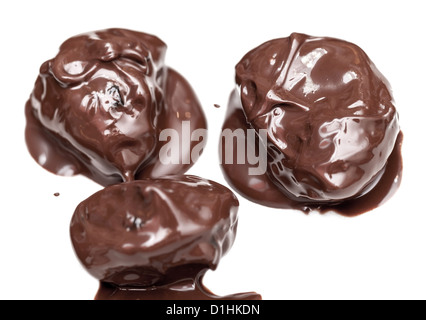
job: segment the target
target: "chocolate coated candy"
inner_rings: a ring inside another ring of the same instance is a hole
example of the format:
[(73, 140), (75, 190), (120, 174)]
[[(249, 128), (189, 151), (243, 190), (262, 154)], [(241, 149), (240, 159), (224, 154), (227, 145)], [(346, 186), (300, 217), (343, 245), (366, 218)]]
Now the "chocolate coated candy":
[[(159, 136), (162, 129), (175, 129), (180, 135), (185, 121), (190, 135), (194, 130), (206, 128), (206, 120), (197, 98), (189, 85), (183, 77), (164, 63), (166, 45), (157, 37), (143, 33), (120, 29), (110, 29), (80, 35), (69, 39), (63, 43), (57, 56), (42, 65), (32, 94), (26, 105), (27, 126), (26, 131), (26, 140), (30, 152), (37, 162), (49, 171), (62, 175), (71, 175), (82, 173), (104, 185), (141, 178), (183, 173), (192, 165), (194, 161), (178, 161), (173, 165), (164, 164), (159, 161), (159, 154), (166, 141), (160, 141)], [(189, 143), (190, 147), (183, 151), (181, 158), (186, 159), (196, 143)]]
[(236, 79), (238, 91), (232, 95), (224, 129), (242, 129), (267, 130), (266, 139), (261, 139), (261, 146), (266, 147), (268, 158), (267, 175), (248, 177), (236, 173), (236, 165), (223, 165), (228, 181), (247, 197), (259, 202), (268, 202), (267, 192), (272, 206), (285, 207), (292, 201), (308, 207), (335, 205), (365, 195), (381, 181), (391, 155), (395, 147), (400, 130), (389, 83), (362, 50), (354, 44), (339, 39), (314, 37), (295, 33), (289, 37), (268, 41), (246, 54), (236, 66)]
[(98, 192), (79, 204), (72, 218), (70, 230), (72, 242), (77, 256), (87, 271), (102, 283), (95, 299), (216, 299), (220, 298), (239, 299), (260, 299), (259, 294), (247, 293), (221, 297), (217, 297), (202, 285), (202, 278), (208, 269), (216, 269), (220, 259), (226, 254), (234, 242), (237, 225), (238, 200), (230, 190), (220, 184), (194, 176), (182, 176), (157, 179), (150, 179), (128, 182), (108, 187)]
[(230, 190), (214, 182), (193, 176), (185, 176), (173, 178), (135, 181), (107, 187), (82, 202), (76, 209), (71, 224), (71, 237), (77, 255), (89, 273), (99, 280), (119, 285), (137, 285), (144, 286), (167, 282), (167, 279), (173, 279), (173, 275), (169, 271), (179, 267), (191, 265), (206, 268), (215, 269), (220, 259), (229, 249), (234, 241), (237, 223), (238, 200)]

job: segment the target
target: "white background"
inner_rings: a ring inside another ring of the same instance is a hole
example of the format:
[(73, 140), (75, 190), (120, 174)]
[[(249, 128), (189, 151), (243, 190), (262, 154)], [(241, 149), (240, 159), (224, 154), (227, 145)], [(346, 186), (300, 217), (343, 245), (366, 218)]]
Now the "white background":
[(218, 164), (217, 143), (226, 108), (228, 96), (234, 85), (234, 66), (247, 51), (265, 41), (297, 32), (320, 36), (333, 36), (353, 42), (363, 48), (392, 85), (405, 137), (403, 146), (404, 170), (402, 185), (397, 194), (382, 207), (355, 218), (347, 218), (334, 214), (305, 214), (296, 211), (271, 209), (251, 203), (240, 197), (240, 223), (235, 245), (221, 261), (217, 270), (206, 275), (205, 285), (218, 295), (247, 291), (257, 291), (266, 299), (426, 299), (426, 218), (424, 184), (426, 85), (425, 9), (421, 7), (423, 1), (222, 1), (78, 1), (7, 1), (1, 5), (0, 71), (1, 123), (0, 130), (1, 147), (0, 278), (0, 299), (93, 299), (98, 287), (98, 282), (84, 270), (75, 256), (69, 238), (69, 223), (76, 205), (102, 187), (83, 177), (63, 178), (49, 173), (37, 165), (27, 152), (24, 140), (24, 106), (32, 89), (41, 64), (55, 55), (61, 43), (71, 36), (89, 31), (113, 27), (120, 27), (156, 34), (168, 44), (167, 63), (185, 76), (198, 94), (209, 122), (209, 139), (206, 151), (189, 173), (225, 183)]

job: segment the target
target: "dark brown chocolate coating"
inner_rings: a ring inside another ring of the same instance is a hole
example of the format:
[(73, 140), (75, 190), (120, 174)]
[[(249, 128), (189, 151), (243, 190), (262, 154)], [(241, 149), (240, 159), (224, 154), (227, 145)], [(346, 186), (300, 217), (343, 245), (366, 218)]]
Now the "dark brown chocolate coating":
[[(129, 182), (107, 187), (88, 198), (78, 206), (72, 218), (70, 230), (72, 242), (77, 256), (83, 265), (90, 274), (101, 281), (101, 290), (98, 294), (99, 299), (129, 298), (133, 291), (133, 298), (148, 299), (166, 295), (178, 299), (180, 294), (172, 291), (179, 287), (185, 292), (184, 298), (192, 295), (201, 298), (216, 298), (201, 285), (201, 279), (207, 269), (215, 269), (223, 255), (227, 253), (235, 239), (237, 223), (238, 200), (230, 190), (220, 184), (194, 176), (182, 176), (157, 179), (148, 179)], [(188, 280), (193, 284), (188, 286)], [(136, 289), (140, 294), (134, 294)]]
[[(63, 175), (72, 175), (81, 173), (104, 185), (148, 177), (153, 178), (170, 174), (183, 174), (193, 163), (192, 158), (188, 161), (179, 161), (179, 164), (164, 164), (159, 161), (159, 151), (168, 141), (159, 141), (159, 135), (162, 129), (174, 129), (180, 134), (183, 129), (183, 121), (188, 120), (190, 133), (197, 129), (206, 129), (206, 120), (195, 93), (184, 78), (164, 63), (166, 45), (159, 39), (153, 35), (122, 29), (110, 29), (80, 35), (69, 39), (63, 43), (57, 56), (42, 65), (32, 94), (26, 106), (27, 125), (26, 130), (26, 140), (30, 153), (38, 163), (51, 172)], [(190, 153), (198, 141), (193, 141), (185, 152)], [(185, 154), (181, 154), (182, 159), (190, 158)]]
[[(400, 145), (402, 138), (397, 141), (400, 130), (389, 83), (360, 48), (346, 41), (330, 38), (311, 37), (303, 34), (294, 33), (289, 37), (268, 41), (246, 54), (236, 66), (237, 89), (231, 96), (227, 117), (223, 129), (241, 129), (267, 130), (267, 139), (259, 143), (267, 148), (268, 166), (266, 175), (247, 177), (247, 169), (236, 164), (223, 164), (222, 168), (228, 181), (242, 194), (251, 200), (275, 207), (296, 207), (305, 209), (335, 206), (365, 195), (377, 186), (382, 179), (391, 180), (388, 176), (384, 177), (391, 154), (397, 148), (395, 160), (401, 162)], [(395, 186), (400, 184), (401, 170), (392, 177)], [(400, 164), (395, 167), (403, 168)]]

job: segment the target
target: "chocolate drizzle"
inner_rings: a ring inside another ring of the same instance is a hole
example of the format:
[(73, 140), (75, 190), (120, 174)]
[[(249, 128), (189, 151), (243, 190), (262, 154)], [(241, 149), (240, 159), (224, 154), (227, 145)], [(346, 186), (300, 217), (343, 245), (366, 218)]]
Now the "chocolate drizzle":
[(206, 289), (201, 282), (203, 276), (208, 269), (216, 269), (221, 257), (227, 253), (236, 238), (238, 200), (229, 189), (217, 183), (193, 176), (180, 176), (153, 180), (147, 179), (110, 186), (96, 193), (81, 203), (77, 208), (73, 216), (70, 229), (72, 242), (77, 256), (88, 272), (102, 282), (96, 299), (260, 299), (259, 295), (252, 293), (241, 294), (233, 296), (217, 297)]
[(233, 131), (237, 129), (267, 131), (266, 141), (259, 136), (258, 145), (247, 145), (251, 149), (265, 146), (269, 160), (267, 171), (264, 175), (248, 176), (248, 164), (227, 164), (223, 161), (222, 168), (228, 182), (241, 194), (250, 200), (268, 206), (282, 208), (294, 208), (308, 211), (315, 209), (322, 211), (332, 210), (348, 215), (356, 215), (379, 205), (386, 196), (385, 190), (392, 194), (400, 183), (402, 169), (401, 148), (402, 138), (389, 84), (362, 50), (354, 44), (331, 38), (317, 38), (294, 33), (290, 37), (269, 41), (247, 53), (236, 66), (237, 89), (231, 94), (226, 118), (223, 128)]
[(194, 164), (193, 158), (189, 157), (194, 147), (200, 143), (204, 145), (207, 141), (192, 141), (189, 148), (183, 150), (181, 157), (190, 161), (181, 161), (177, 164), (164, 164), (159, 161), (160, 150), (168, 142), (159, 140), (160, 132), (164, 129), (174, 129), (179, 133), (182, 140), (182, 130), (189, 130), (189, 135), (197, 129), (206, 129), (206, 119), (195, 94), (186, 80), (177, 72), (164, 64), (166, 45), (157, 37), (143, 33), (120, 29), (111, 29), (84, 34), (71, 38), (63, 43), (57, 56), (43, 64), (32, 94), (26, 105), (26, 140), (29, 151), (35, 160), (47, 170), (60, 175), (84, 174), (104, 186), (125, 181), (144, 178), (153, 178), (170, 174), (182, 174)]

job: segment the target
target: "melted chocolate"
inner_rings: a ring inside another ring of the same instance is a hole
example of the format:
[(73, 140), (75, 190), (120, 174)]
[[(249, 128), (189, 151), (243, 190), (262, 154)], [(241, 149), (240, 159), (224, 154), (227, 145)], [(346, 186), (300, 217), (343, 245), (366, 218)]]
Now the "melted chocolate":
[(202, 279), (206, 270), (199, 272), (195, 278), (192, 276), (183, 277), (178, 281), (165, 285), (145, 288), (133, 286), (122, 287), (103, 282), (100, 282), (98, 293), (96, 295), (95, 300), (262, 300), (261, 295), (253, 292), (241, 293), (223, 296), (218, 296), (214, 294), (202, 284)]
[(157, 179), (146, 179), (110, 186), (96, 193), (81, 203), (77, 208), (72, 218), (70, 230), (72, 242), (77, 256), (87, 271), (102, 283), (95, 299), (260, 299), (259, 294), (249, 293), (223, 297), (216, 297), (200, 283), (204, 274), (209, 268), (215, 270), (222, 256), (228, 252), (235, 239), (237, 223), (238, 200), (230, 190), (215, 182), (192, 176), (182, 176)]
[[(166, 45), (157, 37), (143, 33), (120, 29), (111, 29), (89, 33), (71, 38), (63, 43), (57, 56), (42, 65), (34, 89), (26, 106), (26, 140), (29, 151), (35, 160), (47, 170), (60, 175), (83, 174), (105, 186), (119, 182), (145, 178), (154, 178), (171, 174), (182, 174), (192, 166), (194, 158), (190, 156), (194, 148), (199, 145), (199, 141), (185, 142), (183, 132), (187, 129), (189, 136), (197, 129), (206, 129), (206, 119), (195, 94), (186, 80), (178, 73), (164, 64)], [(159, 136), (162, 129), (173, 129), (177, 131), (182, 144), (188, 143), (189, 147), (182, 149), (179, 164), (163, 164), (159, 159), (160, 150), (169, 141), (160, 141)]]
[(316, 209), (323, 212), (333, 210), (346, 215), (354, 215), (365, 212), (379, 205), (395, 192), (401, 181), (402, 167), (401, 148), (402, 138), (389, 84), (362, 50), (353, 44), (341, 40), (329, 38), (316, 38), (301, 34), (293, 34), (289, 37), (269, 41), (246, 54), (236, 67), (237, 88), (231, 95), (223, 129), (266, 130), (267, 134), (266, 140), (259, 135), (257, 142), (246, 147), (252, 150), (265, 146), (268, 157), (268, 166), (265, 174), (248, 176), (248, 160), (243, 164), (227, 164), (222, 160), (222, 168), (228, 182), (241, 194), (250, 200), (270, 207), (299, 209), (305, 211)]

